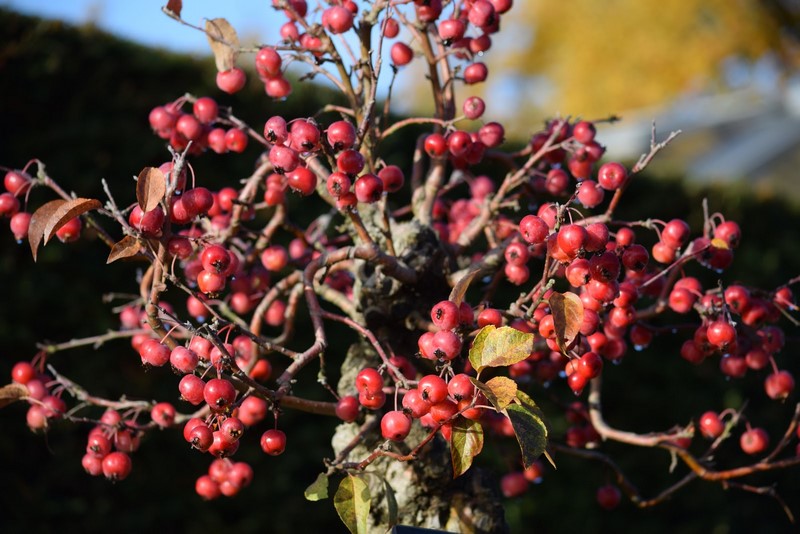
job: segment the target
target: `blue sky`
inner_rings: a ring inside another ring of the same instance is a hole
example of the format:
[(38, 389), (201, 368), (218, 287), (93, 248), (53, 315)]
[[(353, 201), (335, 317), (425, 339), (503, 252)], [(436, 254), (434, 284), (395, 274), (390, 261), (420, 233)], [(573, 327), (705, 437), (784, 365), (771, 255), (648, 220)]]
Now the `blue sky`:
[[(145, 44), (193, 54), (209, 54), (208, 45), (204, 36), (188, 27), (182, 26), (161, 13), (161, 7), (166, 4), (166, 0), (0, 0), (0, 5), (25, 13), (64, 20), (76, 24), (92, 21), (98, 26), (119, 36)], [(182, 15), (186, 21), (202, 26), (205, 18), (226, 17), (243, 37), (270, 42), (277, 41), (279, 27), (283, 17), (273, 10), (269, 0), (239, 0), (224, 2), (217, 0), (185, 0)]]

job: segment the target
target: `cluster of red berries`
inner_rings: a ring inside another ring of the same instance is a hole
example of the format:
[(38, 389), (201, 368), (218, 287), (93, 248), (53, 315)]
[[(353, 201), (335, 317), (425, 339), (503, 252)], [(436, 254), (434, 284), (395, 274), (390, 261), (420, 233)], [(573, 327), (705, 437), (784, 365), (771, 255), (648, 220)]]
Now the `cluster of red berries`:
[(195, 99), (190, 112), (185, 112), (181, 109), (188, 102), (183, 97), (171, 103), (152, 108), (149, 115), (150, 126), (159, 137), (168, 141), (175, 150), (184, 150), (191, 141), (190, 153), (198, 154), (208, 148), (219, 154), (229, 152), (242, 153), (248, 146), (248, 136), (243, 130), (235, 126), (220, 113), (219, 105), (213, 98), (206, 96)]

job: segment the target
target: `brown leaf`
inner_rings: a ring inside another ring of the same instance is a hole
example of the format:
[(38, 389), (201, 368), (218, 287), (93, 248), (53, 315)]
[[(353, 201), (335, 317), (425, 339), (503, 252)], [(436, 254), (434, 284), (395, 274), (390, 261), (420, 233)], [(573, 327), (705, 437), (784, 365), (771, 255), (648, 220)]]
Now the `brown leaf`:
[(94, 209), (98, 209), (102, 206), (101, 202), (95, 199), (79, 198), (67, 201), (58, 207), (51, 215), (47, 222), (44, 232), (44, 243), (46, 244), (60, 228), (72, 219), (82, 214)]
[(225, 18), (216, 18), (206, 21), (205, 29), (208, 41), (215, 59), (217, 69), (221, 72), (229, 70), (235, 66), (237, 56), (240, 45), (238, 37), (235, 30)]
[(178, 17), (180, 17), (182, 8), (182, 0), (169, 0), (165, 8), (175, 14)]
[(460, 305), (465, 295), (467, 290), (475, 277), (481, 272), (481, 269), (477, 268), (469, 272), (458, 281), (450, 293), (449, 300), (453, 302), (458, 306)]
[(28, 238), (34, 262), (37, 258), (38, 248), (44, 236), (46, 226), (48, 222), (57, 209), (68, 201), (61, 199), (55, 199), (41, 206), (32, 214), (29, 225)]
[(140, 250), (139, 240), (132, 236), (125, 236), (125, 237), (113, 245), (107, 260), (107, 264), (115, 261), (119, 259), (135, 256)]
[(166, 193), (166, 178), (163, 172), (157, 168), (151, 167), (145, 167), (139, 174), (137, 180), (136, 192), (137, 200), (139, 206), (143, 212), (147, 212), (156, 208)]
[(562, 293), (554, 292), (548, 300), (548, 302), (554, 322), (557, 344), (562, 353), (566, 355), (568, 346), (575, 340), (580, 330), (583, 321), (584, 313), (583, 303), (577, 295), (571, 292)]
[(0, 409), (11, 403), (28, 397), (29, 393), (27, 388), (24, 385), (13, 383), (0, 388)]

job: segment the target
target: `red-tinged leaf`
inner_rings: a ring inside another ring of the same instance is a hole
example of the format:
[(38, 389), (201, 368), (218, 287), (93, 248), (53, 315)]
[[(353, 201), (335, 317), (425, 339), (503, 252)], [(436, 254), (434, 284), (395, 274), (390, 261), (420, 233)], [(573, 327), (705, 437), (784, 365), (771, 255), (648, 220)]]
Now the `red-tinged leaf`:
[(505, 413), (511, 423), (520, 446), (522, 456), (523, 466), (527, 468), (544, 453), (547, 445), (548, 429), (539, 414), (529, 408), (525, 401), (519, 404), (513, 403), (507, 406)]
[(58, 207), (48, 220), (44, 232), (44, 243), (46, 244), (56, 233), (59, 229), (72, 219), (81, 215), (91, 210), (98, 209), (102, 206), (101, 202), (95, 199), (79, 198), (68, 200)]
[(181, 15), (182, 7), (182, 0), (169, 0), (166, 5), (166, 9), (170, 11), (178, 17), (182, 16)]
[(307, 487), (304, 493), (305, 498), (310, 501), (316, 501), (328, 498), (328, 487), (329, 477), (324, 473), (320, 473), (315, 481)]
[(225, 18), (216, 18), (207, 21), (205, 27), (208, 41), (215, 59), (217, 69), (221, 72), (229, 70), (235, 66), (237, 56), (240, 45), (238, 37), (235, 30)]
[(137, 180), (136, 192), (137, 200), (139, 206), (143, 212), (151, 211), (157, 207), (166, 194), (166, 178), (163, 172), (156, 168), (152, 167), (145, 167), (139, 174)]
[(367, 525), (367, 520), (369, 513), (371, 496), (368, 486), (361, 477), (353, 475), (348, 475), (341, 482), (334, 497), (334, 505), (340, 518), (351, 533), (356, 534), (365, 534), (368, 532)]
[(487, 325), (477, 334), (469, 353), (469, 358), (472, 365), (478, 372), (487, 367), (510, 366), (529, 357), (533, 349), (534, 334), (521, 332), (513, 328), (506, 326), (498, 328), (492, 325)]
[(481, 452), (484, 441), (483, 429), (480, 423), (463, 417), (458, 417), (452, 424), (451, 447), (451, 455), (454, 473), (454, 479), (463, 474), (471, 467), (474, 458)]
[(562, 353), (566, 356), (567, 348), (574, 341), (579, 333), (583, 321), (584, 313), (583, 304), (579, 296), (571, 292), (563, 293), (553, 292), (548, 301), (554, 323), (557, 344)]
[(463, 300), (465, 294), (473, 280), (482, 271), (479, 269), (473, 269), (461, 278), (455, 285), (450, 293), (449, 300), (453, 302), (458, 306), (460, 305)]
[(28, 238), (33, 258), (36, 262), (38, 252), (38, 248), (44, 236), (46, 227), (53, 214), (67, 201), (61, 199), (57, 199), (46, 203), (37, 209), (32, 215), (29, 223)]
[(13, 383), (0, 388), (0, 409), (18, 400), (27, 398), (29, 394), (28, 390), (24, 385)]
[(107, 260), (107, 264), (117, 260), (134, 256), (139, 253), (140, 247), (139, 241), (134, 236), (126, 236), (113, 245)]
[(513, 380), (509, 378), (501, 376), (497, 376), (487, 381), (486, 385), (491, 391), (495, 399), (494, 405), (496, 409), (500, 411), (504, 409), (517, 398), (516, 395), (518, 390), (517, 383)]

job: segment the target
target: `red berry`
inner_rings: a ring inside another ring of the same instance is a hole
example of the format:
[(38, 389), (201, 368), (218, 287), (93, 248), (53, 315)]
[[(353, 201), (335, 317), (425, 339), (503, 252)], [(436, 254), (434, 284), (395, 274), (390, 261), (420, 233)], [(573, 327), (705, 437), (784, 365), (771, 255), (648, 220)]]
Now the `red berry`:
[(103, 473), (106, 478), (113, 481), (120, 481), (125, 479), (131, 473), (132, 465), (130, 458), (126, 453), (118, 451), (110, 453), (103, 458), (102, 467)]
[(599, 505), (606, 510), (611, 510), (617, 507), (621, 500), (621, 493), (617, 486), (609, 484), (598, 488), (596, 495), (596, 499)]
[(411, 418), (402, 411), (395, 410), (385, 413), (381, 420), (381, 432), (384, 439), (388, 439), (394, 441), (403, 441), (408, 435), (411, 429)]
[(754, 428), (746, 430), (741, 436), (740, 441), (740, 446), (745, 453), (752, 455), (756, 455), (765, 451), (769, 445), (769, 436), (765, 430), (761, 428)]
[(367, 393), (371, 395), (380, 392), (383, 387), (383, 378), (377, 370), (373, 368), (364, 368), (357, 374), (355, 381), (355, 386), (358, 391)]
[(27, 384), (37, 376), (36, 371), (32, 364), (26, 361), (20, 361), (14, 365), (11, 371), (11, 380), (19, 384)]
[(699, 424), (700, 430), (703, 436), (709, 439), (715, 439), (721, 435), (724, 430), (724, 425), (717, 413), (713, 411), (707, 411), (700, 417)]
[(512, 472), (504, 475), (501, 479), (500, 483), (501, 487), (501, 491), (506, 498), (512, 498), (521, 495), (527, 491), (529, 483), (525, 476), (522, 472)]
[(420, 379), (417, 386), (422, 396), (422, 398), (432, 405), (437, 404), (445, 400), (448, 394), (448, 389), (447, 384), (440, 376), (431, 374), (425, 376)]
[(281, 68), (282, 60), (278, 52), (273, 47), (262, 47), (257, 53), (255, 59), (255, 64), (258, 74), (265, 78), (273, 78), (281, 75)]
[(780, 400), (786, 399), (792, 392), (796, 383), (791, 373), (785, 370), (780, 370), (768, 375), (765, 381), (765, 389), (768, 396), (773, 399)]
[(151, 418), (159, 427), (164, 428), (171, 426), (174, 422), (176, 412), (174, 406), (167, 402), (163, 402), (155, 404), (151, 410)]
[(733, 325), (731, 325), (727, 320), (717, 320), (710, 323), (706, 332), (708, 342), (720, 349), (725, 350), (736, 341), (736, 331)]
[(206, 383), (203, 392), (204, 401), (208, 404), (212, 411), (219, 412), (224, 411), (234, 402), (236, 395), (236, 390), (232, 384), (227, 379), (213, 378)]
[(229, 94), (233, 94), (241, 90), (244, 86), (246, 82), (246, 77), (245, 72), (241, 69), (235, 67), (225, 71), (218, 72), (216, 78), (216, 83), (219, 89)]
[(549, 233), (550, 228), (546, 222), (540, 217), (536, 215), (527, 215), (520, 220), (519, 227), (520, 233), (525, 241), (534, 245), (543, 243)]
[(383, 182), (378, 176), (370, 173), (361, 176), (354, 182), (354, 191), (358, 202), (367, 203), (373, 203), (380, 199), (383, 193)]
[(398, 67), (406, 65), (413, 59), (413, 51), (409, 46), (401, 42), (396, 42), (391, 46), (390, 54), (393, 64)]
[(270, 429), (263, 433), (260, 440), (260, 444), (263, 451), (268, 454), (274, 456), (280, 455), (284, 452), (286, 445), (286, 436), (283, 431), (276, 429)]
[(431, 310), (431, 318), (434, 325), (443, 330), (450, 330), (459, 325), (459, 309), (453, 302), (445, 300), (438, 303)]
[(603, 189), (611, 191), (617, 190), (623, 185), (627, 178), (627, 171), (624, 166), (619, 163), (613, 162), (603, 164), (598, 171), (598, 176), (597, 180), (599, 184)]
[(359, 410), (359, 403), (357, 398), (351, 395), (341, 397), (337, 403), (336, 408), (336, 416), (346, 422), (353, 422), (358, 418)]
[(687, 222), (680, 219), (672, 219), (665, 226), (661, 233), (661, 241), (668, 246), (675, 249), (682, 247), (688, 240), (690, 233), (690, 228)]

